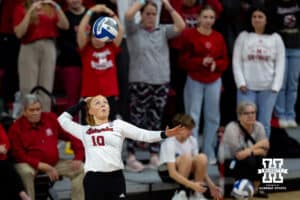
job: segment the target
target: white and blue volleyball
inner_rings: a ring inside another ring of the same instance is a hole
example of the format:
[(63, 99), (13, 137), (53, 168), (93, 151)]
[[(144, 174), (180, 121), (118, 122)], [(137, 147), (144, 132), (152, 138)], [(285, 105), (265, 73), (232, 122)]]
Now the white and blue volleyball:
[(118, 33), (118, 26), (117, 21), (110, 17), (99, 17), (94, 23), (92, 28), (93, 34), (96, 38), (104, 42), (112, 41), (113, 40), (117, 37)]
[(236, 200), (247, 200), (254, 196), (254, 187), (252, 183), (252, 182), (247, 179), (241, 179), (239, 180), (238, 180), (234, 183), (233, 188), (231, 194)]

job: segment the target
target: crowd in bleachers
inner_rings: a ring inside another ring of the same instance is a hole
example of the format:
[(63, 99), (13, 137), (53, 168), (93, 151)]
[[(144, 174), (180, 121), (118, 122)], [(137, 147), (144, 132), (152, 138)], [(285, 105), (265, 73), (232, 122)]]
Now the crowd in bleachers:
[[(240, 102), (253, 102), (257, 110), (257, 120), (263, 125), (267, 138), (272, 134), (270, 125), (276, 125), (282, 128), (294, 128), (298, 126), (300, 112), (297, 104), (300, 70), (300, 0), (150, 0), (0, 0), (0, 90), (2, 105), (0, 109), (1, 113), (11, 114), (15, 99), (15, 93), (20, 90), (21, 100), (36, 86), (40, 86), (55, 95), (54, 83), (57, 70), (63, 76), (61, 86), (67, 100), (66, 107), (72, 106), (82, 98), (99, 94), (106, 96), (111, 108), (110, 119), (121, 118), (134, 124), (139, 127), (152, 130), (161, 130), (170, 122), (170, 118), (177, 113), (183, 112), (191, 116), (196, 123), (192, 133), (197, 139), (200, 132), (204, 134), (203, 140), (199, 146), (208, 159), (208, 163), (215, 164), (217, 160), (215, 149), (218, 129), (237, 119), (236, 108)], [(94, 21), (101, 15), (112, 16), (119, 24), (119, 35), (111, 42), (106, 43), (94, 38), (90, 30)], [(146, 145), (128, 140), (127, 145), (128, 156), (126, 168), (133, 171), (142, 171), (146, 166), (135, 158), (135, 148)], [(149, 145), (150, 158), (149, 167), (159, 167), (159, 143)], [(41, 90), (37, 93), (44, 111), (51, 111), (51, 98)]]

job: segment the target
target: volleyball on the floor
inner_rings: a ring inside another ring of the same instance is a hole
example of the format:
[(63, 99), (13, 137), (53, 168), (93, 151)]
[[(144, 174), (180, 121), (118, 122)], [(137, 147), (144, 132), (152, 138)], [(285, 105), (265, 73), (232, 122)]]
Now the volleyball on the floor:
[(99, 17), (94, 23), (92, 28), (93, 34), (96, 38), (104, 42), (110, 41), (114, 40), (117, 36), (118, 32), (118, 26), (117, 21), (110, 17)]
[(234, 183), (233, 188), (231, 194), (235, 199), (240, 200), (247, 200), (254, 196), (254, 187), (252, 183), (252, 182), (247, 179), (241, 179), (239, 180), (238, 180)]

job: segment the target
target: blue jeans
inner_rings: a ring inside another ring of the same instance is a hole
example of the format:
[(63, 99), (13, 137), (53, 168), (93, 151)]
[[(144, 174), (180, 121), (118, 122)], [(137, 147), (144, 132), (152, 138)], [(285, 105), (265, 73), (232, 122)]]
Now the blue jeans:
[(211, 83), (202, 83), (198, 81), (193, 80), (188, 75), (184, 90), (184, 104), (186, 113), (190, 115), (194, 119), (196, 127), (193, 130), (193, 137), (194, 135), (199, 142), (199, 123), (201, 115), (202, 105), (204, 109), (204, 119), (203, 134), (204, 138), (203, 145), (203, 152), (211, 159), (215, 158), (215, 154), (214, 150), (216, 138), (217, 129), (219, 128), (220, 118), (220, 105), (221, 83), (221, 78)]
[(258, 113), (257, 118), (257, 120), (263, 124), (266, 132), (266, 136), (270, 137), (270, 131), (271, 133), (270, 125), (272, 114), (278, 93), (274, 92), (270, 91), (272, 90), (256, 91), (250, 90), (248, 89), (246, 93), (242, 93), (239, 89), (237, 95), (237, 104), (238, 104), (243, 101), (248, 101), (252, 102), (256, 104)]
[(283, 84), (278, 96), (275, 108), (275, 115), (280, 119), (291, 120), (295, 120), (296, 115), (295, 112), (295, 106), (297, 98), (297, 92), (299, 80), (300, 72), (300, 49), (286, 49), (286, 70)]

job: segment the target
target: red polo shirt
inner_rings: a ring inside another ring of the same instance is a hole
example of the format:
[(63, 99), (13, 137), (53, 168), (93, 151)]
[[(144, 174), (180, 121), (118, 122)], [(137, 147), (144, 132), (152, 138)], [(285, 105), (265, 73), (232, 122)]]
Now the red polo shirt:
[(49, 164), (54, 167), (59, 160), (58, 141), (60, 139), (67, 141), (71, 141), (72, 147), (75, 153), (75, 160), (83, 160), (84, 156), (84, 152), (82, 144), (79, 140), (63, 130), (58, 123), (56, 114), (50, 113), (42, 113), (41, 120), (37, 126), (33, 127), (31, 123), (24, 116), (17, 120), (15, 122), (10, 129), (8, 135), (11, 142), (12, 150), (12, 155), (16, 161), (16, 162), (20, 163), (24, 162), (30, 164), (32, 167), (37, 168), (39, 162), (44, 162)]
[[(56, 38), (58, 35), (58, 28), (57, 26), (58, 18), (57, 14), (55, 10), (53, 10), (54, 14), (53, 16), (49, 16), (42, 10), (37, 14), (38, 20), (37, 18), (37, 23), (34, 22), (29, 24), (28, 29), (24, 36), (22, 37), (21, 42), (24, 44), (30, 43), (37, 40), (41, 39), (52, 38)], [(26, 9), (24, 5), (20, 4), (21, 5), (17, 5), (14, 11), (13, 16), (13, 26), (15, 27), (21, 23), (26, 13)]]

